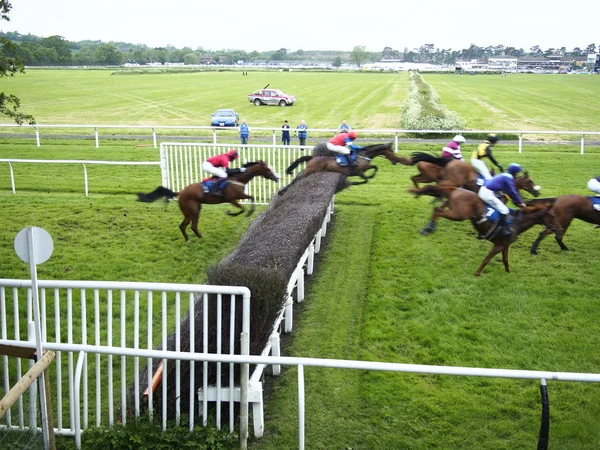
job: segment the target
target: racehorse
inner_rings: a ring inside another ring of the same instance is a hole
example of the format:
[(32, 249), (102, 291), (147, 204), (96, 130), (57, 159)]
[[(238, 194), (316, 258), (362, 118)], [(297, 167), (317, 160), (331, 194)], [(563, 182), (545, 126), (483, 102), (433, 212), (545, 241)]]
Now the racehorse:
[(446, 197), (449, 209), (435, 208), (432, 218), (432, 222), (436, 222), (439, 217), (443, 217), (453, 221), (463, 221), (469, 219), (478, 233), (493, 243), (492, 248), (484, 259), (475, 273), (475, 276), (479, 276), (492, 257), (501, 252), (506, 273), (509, 272), (508, 251), (510, 245), (515, 241), (517, 236), (536, 224), (543, 224), (552, 223), (553, 215), (550, 211), (551, 203), (545, 203), (541, 202), (518, 211), (513, 222), (514, 233), (505, 236), (502, 229), (496, 230), (496, 223), (487, 219), (487, 206), (476, 193), (460, 188), (454, 187), (426, 186), (420, 189), (409, 189), (409, 191), (417, 195), (432, 195), (438, 197)]
[[(515, 178), (515, 186), (519, 191), (523, 190), (529, 193), (535, 197), (539, 197), (539, 191), (540, 187), (536, 185), (527, 172), (524, 172), (523, 175)], [(429, 190), (424, 188), (418, 189), (412, 189), (408, 191), (417, 194), (417, 196), (422, 195), (430, 195), (435, 197), (440, 200), (445, 200), (439, 208), (442, 209), (447, 208), (449, 204), (448, 197), (443, 190)], [(426, 235), (430, 234), (436, 230), (437, 226), (437, 222), (433, 217), (428, 224), (421, 232), (421, 234)], [(446, 186), (441, 183), (437, 185), (441, 188), (450, 186)], [(507, 199), (505, 195), (502, 199), (505, 203)]]
[[(427, 157), (435, 158), (431, 155), (421, 152), (414, 152), (411, 158), (399, 157), (400, 164), (412, 166), (415, 165), (419, 171), (419, 174), (412, 176), (411, 179), (415, 187), (419, 188), (419, 183), (426, 183), (439, 182), (444, 179), (444, 166), (436, 164), (427, 160)], [(443, 157), (438, 159), (445, 159), (446, 163), (451, 160)], [(426, 157), (422, 157), (422, 155), (428, 155)]]
[[(563, 238), (573, 219), (578, 219), (593, 224), (600, 225), (600, 210), (594, 208), (594, 204), (590, 198), (582, 195), (569, 194), (550, 199), (544, 199), (527, 202), (532, 204), (539, 201), (549, 201), (553, 203), (551, 209), (555, 216), (555, 223), (557, 227), (555, 234), (555, 239), (562, 250), (570, 250), (563, 242)], [(537, 254), (537, 250), (542, 240), (548, 235), (553, 233), (552, 229), (547, 228), (540, 233), (538, 237), (532, 245), (529, 251), (533, 254)]]
[[(138, 201), (145, 202), (153, 202), (160, 198), (171, 199), (177, 196), (180, 208), (185, 218), (179, 227), (186, 241), (189, 237), (185, 231), (191, 222), (191, 229), (198, 238), (203, 238), (198, 229), (199, 216), (202, 204), (213, 204), (230, 203), (240, 210), (236, 212), (225, 211), (228, 215), (237, 216), (245, 212), (245, 208), (237, 201), (245, 199), (253, 200), (253, 196), (246, 194), (244, 190), (247, 183), (257, 175), (276, 182), (280, 179), (264, 161), (257, 161), (244, 164), (245, 171), (231, 174), (226, 180), (227, 184), (220, 195), (205, 192), (202, 183), (195, 183), (191, 184), (178, 193), (172, 191), (167, 188), (160, 186), (149, 194), (138, 193)], [(251, 204), (246, 216), (251, 216), (255, 209), (255, 205)]]
[[(410, 160), (412, 164), (416, 164), (421, 173), (416, 176), (411, 178), (418, 189), (415, 179), (419, 180), (424, 179), (430, 179), (437, 175), (436, 181), (445, 186), (452, 186), (463, 187), (474, 192), (478, 192), (480, 186), (476, 183), (479, 175), (474, 169), (471, 164), (465, 161), (455, 159), (436, 157), (430, 154), (422, 152), (414, 152)], [(435, 169), (432, 167), (437, 167), (437, 174)]]
[[(352, 185), (364, 184), (374, 177), (378, 169), (377, 166), (371, 164), (370, 160), (378, 156), (383, 156), (394, 164), (400, 161), (392, 149), (392, 143), (386, 144), (377, 144), (364, 147), (357, 151), (356, 165), (352, 166), (340, 166), (337, 161), (337, 157), (327, 156), (303, 156), (292, 163), (286, 170), (286, 174), (292, 174), (294, 170), (302, 163), (307, 163), (304, 170), (296, 179), (320, 172), (334, 172), (349, 176), (359, 176), (364, 181), (356, 182), (351, 182)], [(318, 144), (315, 148), (315, 153), (320, 153), (329, 152), (325, 144)], [(372, 174), (368, 175), (364, 173), (370, 170), (374, 170)]]

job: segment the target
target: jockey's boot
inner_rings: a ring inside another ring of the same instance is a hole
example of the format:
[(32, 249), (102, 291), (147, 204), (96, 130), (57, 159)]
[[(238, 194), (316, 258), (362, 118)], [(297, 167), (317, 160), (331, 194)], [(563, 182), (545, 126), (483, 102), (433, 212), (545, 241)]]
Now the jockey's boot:
[(513, 228), (510, 224), (508, 225), (506, 224), (508, 216), (508, 214), (501, 214), (500, 217), (497, 227), (502, 227), (502, 231), (505, 236), (509, 236), (513, 234), (514, 233), (514, 229)]

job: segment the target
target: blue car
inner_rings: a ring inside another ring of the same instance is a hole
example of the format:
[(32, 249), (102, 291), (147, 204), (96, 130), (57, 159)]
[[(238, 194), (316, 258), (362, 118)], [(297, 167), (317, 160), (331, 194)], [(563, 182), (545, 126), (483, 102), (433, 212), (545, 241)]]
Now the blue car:
[(234, 127), (238, 126), (239, 117), (237, 113), (232, 109), (220, 109), (211, 115), (211, 126), (218, 127)]

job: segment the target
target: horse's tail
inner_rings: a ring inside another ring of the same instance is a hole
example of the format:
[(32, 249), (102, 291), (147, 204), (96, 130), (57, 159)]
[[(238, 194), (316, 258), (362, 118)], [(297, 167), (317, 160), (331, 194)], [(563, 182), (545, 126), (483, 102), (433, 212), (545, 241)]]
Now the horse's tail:
[(171, 199), (178, 196), (179, 194), (168, 189), (162, 186), (159, 186), (153, 191), (147, 194), (141, 193), (137, 193), (138, 198), (137, 200), (141, 202), (149, 202), (147, 203), (153, 202), (162, 197), (166, 199)]
[(438, 198), (446, 198), (458, 187), (451, 186), (427, 185), (420, 188), (414, 188), (408, 189), (408, 192), (415, 194), (416, 198), (422, 195), (427, 195), (432, 196)]
[(411, 166), (419, 162), (428, 162), (434, 164), (438, 166), (444, 167), (453, 159), (447, 158), (443, 158), (434, 156), (428, 153), (422, 152), (415, 152), (411, 154), (412, 157), (411, 162)]
[(293, 162), (286, 170), (286, 174), (291, 174), (295, 168), (299, 166), (302, 162), (303, 163), (310, 161), (313, 157), (313, 156), (308, 155), (300, 158)]

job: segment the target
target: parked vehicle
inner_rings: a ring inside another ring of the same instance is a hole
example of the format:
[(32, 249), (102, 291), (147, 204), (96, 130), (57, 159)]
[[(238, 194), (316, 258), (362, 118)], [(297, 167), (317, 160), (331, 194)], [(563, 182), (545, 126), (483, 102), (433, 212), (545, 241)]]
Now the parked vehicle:
[(296, 100), (294, 96), (285, 93), (280, 90), (276, 89), (268, 89), (268, 84), (265, 88), (257, 90), (253, 93), (248, 95), (248, 101), (255, 104), (256, 106), (267, 105), (290, 106), (294, 104)]
[(211, 115), (211, 126), (220, 127), (225, 127), (229, 126), (234, 127), (238, 126), (239, 119), (239, 115), (232, 109), (220, 109)]

